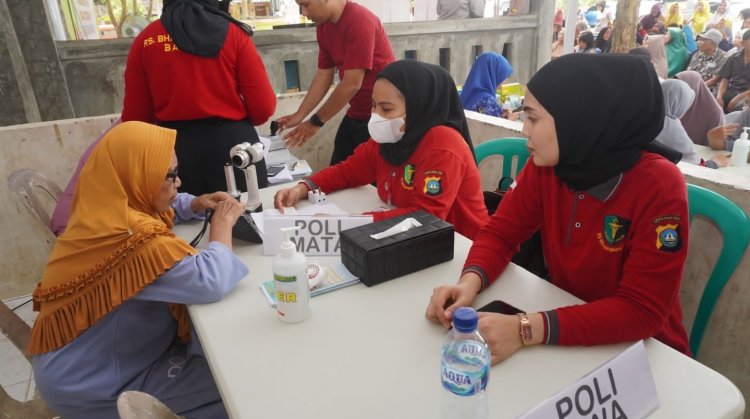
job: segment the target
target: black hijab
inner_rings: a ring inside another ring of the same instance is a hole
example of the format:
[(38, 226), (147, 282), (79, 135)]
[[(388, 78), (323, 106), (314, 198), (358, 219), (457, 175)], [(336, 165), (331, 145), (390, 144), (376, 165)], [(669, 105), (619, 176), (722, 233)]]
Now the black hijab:
[(602, 183), (634, 166), (639, 159), (642, 150), (649, 148), (652, 152), (649, 145), (661, 131), (664, 123), (664, 106), (660, 84), (653, 66), (642, 57), (626, 54), (591, 55), (587, 54), (568, 54), (550, 62), (541, 68), (528, 83), (528, 89), (545, 109), (554, 117), (559, 149), (559, 162), (555, 167), (555, 172), (567, 186), (577, 191), (584, 190)]
[(401, 140), (392, 144), (381, 144), (380, 153), (386, 161), (393, 165), (401, 165), (410, 157), (428, 130), (435, 126), (442, 125), (452, 127), (461, 134), (468, 144), (473, 156), (474, 152), (467, 122), (459, 98), (455, 84), (449, 73), (439, 66), (414, 60), (401, 60), (391, 64), (380, 72), (376, 78), (384, 78), (393, 84), (401, 93), (404, 97), (406, 106), (406, 125), (405, 132)]
[(188, 53), (204, 57), (213, 57), (217, 56), (223, 45), (231, 22), (237, 25), (250, 36), (253, 32), (249, 26), (235, 19), (230, 15), (219, 8), (219, 0), (164, 0), (162, 12), (160, 20), (176, 45), (181, 50)]

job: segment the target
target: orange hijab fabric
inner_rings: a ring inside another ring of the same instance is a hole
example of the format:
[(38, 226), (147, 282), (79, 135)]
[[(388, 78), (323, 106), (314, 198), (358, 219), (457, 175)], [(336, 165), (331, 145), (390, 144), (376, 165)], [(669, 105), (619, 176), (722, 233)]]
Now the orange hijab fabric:
[[(171, 231), (173, 212), (157, 213), (151, 202), (163, 185), (174, 150), (176, 131), (140, 122), (124, 122), (111, 129), (95, 148), (82, 170), (73, 200), (71, 217), (66, 231), (58, 238), (42, 277), (33, 294), (34, 309), (40, 313), (33, 327), (29, 349), (34, 354), (49, 352), (66, 345), (114, 309), (157, 279), (176, 263), (196, 251)], [(184, 305), (173, 304), (169, 309), (178, 321), (178, 335), (184, 341), (189, 337), (189, 321)]]

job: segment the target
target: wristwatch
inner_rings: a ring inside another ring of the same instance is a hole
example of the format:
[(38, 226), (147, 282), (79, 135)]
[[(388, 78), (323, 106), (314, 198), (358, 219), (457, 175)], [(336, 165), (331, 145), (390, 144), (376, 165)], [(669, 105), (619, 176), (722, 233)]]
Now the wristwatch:
[(523, 346), (528, 346), (532, 344), (533, 337), (532, 332), (531, 324), (527, 317), (526, 313), (518, 313), (517, 315), (520, 321), (520, 330), (519, 332)]
[(314, 125), (318, 127), (323, 127), (325, 123), (320, 119), (317, 113), (314, 113), (310, 118), (310, 122)]

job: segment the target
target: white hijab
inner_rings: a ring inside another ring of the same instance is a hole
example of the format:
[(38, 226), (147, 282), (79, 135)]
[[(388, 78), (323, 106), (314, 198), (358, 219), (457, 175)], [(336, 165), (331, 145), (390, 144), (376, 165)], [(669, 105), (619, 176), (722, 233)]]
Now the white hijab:
[(693, 146), (694, 144), (681, 124), (680, 120), (690, 108), (695, 98), (695, 94), (688, 84), (680, 80), (674, 79), (668, 79), (661, 82), (661, 86), (665, 104), (665, 122), (662, 130), (655, 140), (660, 143), (682, 153), (682, 161), (694, 164), (700, 164), (701, 159), (694, 150)]

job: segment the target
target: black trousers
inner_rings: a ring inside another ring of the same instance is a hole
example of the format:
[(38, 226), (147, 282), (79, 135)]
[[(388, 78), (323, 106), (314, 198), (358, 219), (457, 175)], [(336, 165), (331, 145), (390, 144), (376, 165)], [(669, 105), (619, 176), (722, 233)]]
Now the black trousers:
[(331, 166), (345, 160), (353, 154), (355, 148), (359, 145), (367, 141), (370, 137), (368, 126), (369, 119), (361, 120), (351, 118), (347, 116), (344, 116), (336, 134), (334, 142), (334, 147), (330, 163)]
[[(259, 142), (258, 134), (248, 120), (234, 121), (218, 118), (208, 118), (199, 120), (181, 121), (163, 121), (159, 125), (177, 130), (177, 135), (175, 149), (179, 167), (179, 177), (182, 183), (178, 191), (189, 193), (197, 196), (207, 193), (227, 190), (226, 179), (224, 173), (224, 164), (230, 160), (229, 155), (230, 149), (237, 144), (244, 142), (254, 143)], [(255, 164), (259, 188), (264, 188), (268, 185), (265, 161), (261, 161)], [(247, 192), (244, 171), (234, 168), (237, 189)]]
[(729, 86), (723, 97), (722, 97), (724, 101), (724, 113), (730, 113), (734, 111), (736, 109), (729, 109), (728, 106), (730, 101), (741, 92), (736, 89), (732, 86)]

